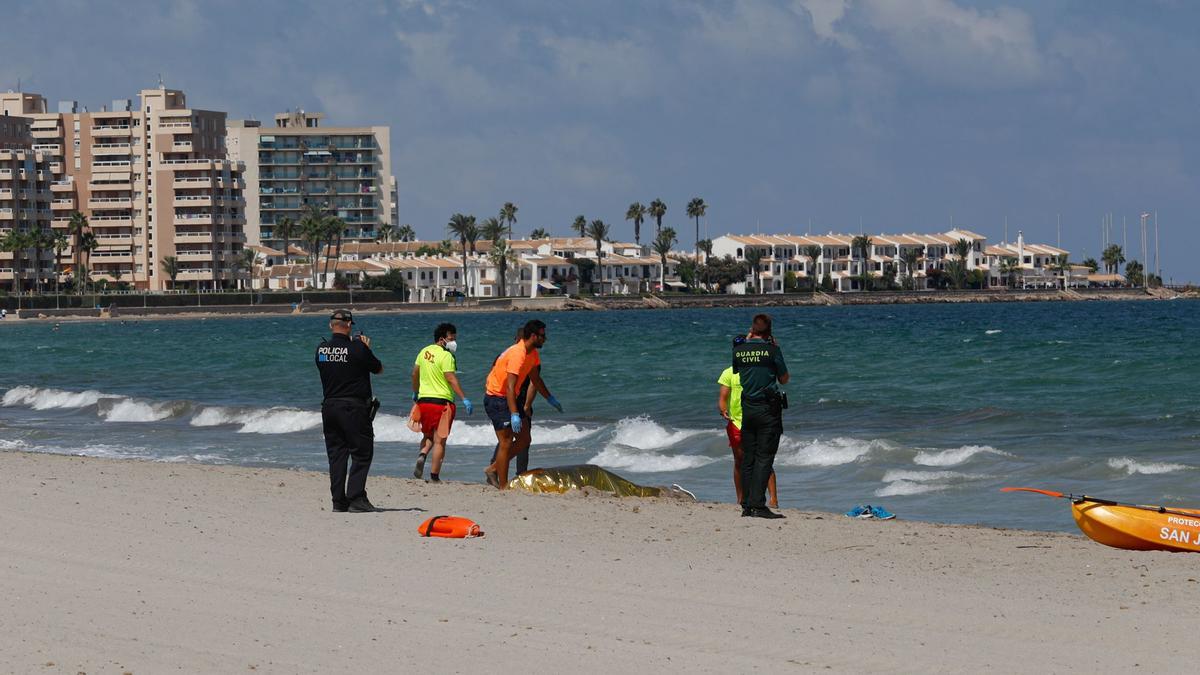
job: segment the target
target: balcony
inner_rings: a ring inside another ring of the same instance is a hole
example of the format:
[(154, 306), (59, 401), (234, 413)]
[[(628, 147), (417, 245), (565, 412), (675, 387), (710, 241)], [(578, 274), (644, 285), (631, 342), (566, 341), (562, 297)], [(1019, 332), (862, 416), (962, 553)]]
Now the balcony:
[(56, 126), (54, 127), (34, 127), (31, 131), (32, 136), (36, 139), (56, 139), (61, 137), (62, 133), (62, 129)]
[(184, 196), (174, 196), (174, 205), (181, 207), (210, 207), (214, 204), (212, 195), (186, 195)]
[(128, 173), (131, 169), (131, 162), (126, 160), (124, 161), (96, 161), (92, 163), (91, 167), (92, 173)]
[(210, 213), (175, 213), (174, 218), (176, 224), (191, 225), (209, 225), (220, 221), (220, 216), (215, 216)]
[(69, 198), (65, 199), (52, 199), (51, 206), (52, 211), (73, 210), (75, 207), (75, 203), (74, 199)]
[(99, 144), (93, 144), (91, 148), (93, 156), (120, 155), (129, 155), (132, 151), (131, 143), (101, 143)]
[(132, 208), (132, 197), (106, 197), (104, 198), (89, 198), (88, 203), (88, 207), (92, 209), (128, 209)]
[(214, 160), (203, 158), (186, 158), (180, 159), (161, 160), (158, 164), (164, 166), (170, 166), (174, 168), (211, 168)]
[(199, 261), (212, 262), (219, 259), (220, 254), (211, 250), (184, 250), (176, 249), (176, 256), (181, 260), (189, 262)]
[(216, 241), (217, 235), (210, 231), (190, 231), (176, 230), (173, 237), (176, 241), (197, 243), (198, 242), (211, 243)]
[(64, 169), (62, 162), (54, 161), (49, 164), (49, 171), (53, 174), (59, 175), (63, 173)]
[(0, 221), (5, 220), (15, 220), (15, 215), (13, 209), (9, 208), (0, 208)]
[(193, 127), (191, 121), (166, 121), (160, 122), (157, 126), (158, 129), (163, 130), (169, 130), (170, 133), (177, 134), (188, 134), (192, 133)]
[(92, 191), (131, 191), (133, 188), (132, 183), (126, 179), (113, 182), (99, 182), (94, 179), (89, 182), (89, 186)]
[(94, 137), (127, 137), (131, 135), (131, 127), (127, 125), (101, 125), (91, 127), (91, 135)]
[(192, 141), (188, 140), (182, 141), (172, 141), (172, 150), (176, 152), (182, 152), (191, 151), (193, 147)]
[(211, 186), (212, 182), (212, 177), (182, 177), (176, 176), (173, 180), (173, 187), (179, 189), (191, 189)]
[(113, 262), (133, 262), (133, 252), (129, 250), (112, 251), (96, 250), (89, 254), (89, 260), (94, 263)]
[(99, 228), (122, 227), (132, 227), (132, 217), (128, 215), (93, 215), (88, 220), (90, 226), (94, 229)]
[(101, 245), (116, 245), (131, 244), (133, 239), (133, 235), (128, 233), (104, 234), (103, 233), (94, 235)]
[(55, 143), (49, 144), (34, 144), (32, 147), (34, 151), (46, 153), (52, 155), (62, 155), (62, 145)]

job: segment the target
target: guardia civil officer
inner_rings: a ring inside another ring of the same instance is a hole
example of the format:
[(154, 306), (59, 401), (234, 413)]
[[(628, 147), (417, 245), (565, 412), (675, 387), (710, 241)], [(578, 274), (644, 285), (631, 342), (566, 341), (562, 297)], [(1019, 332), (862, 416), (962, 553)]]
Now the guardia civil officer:
[(766, 507), (766, 491), (773, 472), (773, 464), (782, 433), (782, 410), (786, 405), (786, 398), (777, 386), (788, 382), (789, 374), (780, 349), (773, 339), (771, 318), (766, 313), (754, 316), (751, 328), (746, 340), (733, 347), (732, 370), (739, 377), (742, 389), (742, 452), (741, 474), (743, 487), (742, 517), (785, 518), (782, 514), (773, 512)]
[[(383, 366), (370, 349), (371, 340), (361, 333), (351, 338), (352, 313), (348, 310), (340, 309), (333, 312), (330, 318), (331, 338), (318, 345), (315, 359), (323, 387), (322, 420), (331, 481), (332, 508), (334, 512), (370, 512), (376, 510), (368, 499), (365, 487), (367, 476), (373, 456), (373, 432), (371, 408), (372, 393), (369, 375), (382, 373)], [(347, 461), (351, 468), (347, 477)]]

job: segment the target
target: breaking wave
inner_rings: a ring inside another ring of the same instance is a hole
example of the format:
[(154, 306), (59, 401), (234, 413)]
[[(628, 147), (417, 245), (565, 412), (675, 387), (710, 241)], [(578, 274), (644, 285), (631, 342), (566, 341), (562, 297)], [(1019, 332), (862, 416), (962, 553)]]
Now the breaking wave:
[(1111, 468), (1124, 471), (1129, 475), (1152, 475), (1170, 473), (1190, 469), (1187, 465), (1172, 463), (1146, 463), (1138, 462), (1128, 457), (1107, 459), (1107, 465)]
[(610, 441), (610, 447), (615, 445), (642, 450), (651, 450), (664, 448), (672, 446), (682, 441), (705, 432), (700, 430), (692, 430), (686, 429), (671, 431), (655, 422), (646, 415), (630, 418), (623, 418), (616, 423), (614, 433)]
[(781, 441), (776, 463), (786, 466), (804, 466), (827, 467), (838, 466), (858, 461), (873, 452), (893, 449), (892, 443), (878, 439), (867, 441), (845, 437), (839, 437), (831, 439), (816, 439), (809, 441), (801, 441), (785, 437)]
[(591, 458), (588, 463), (595, 464), (606, 468), (619, 469), (634, 473), (674, 472), (697, 468), (716, 462), (717, 458), (698, 455), (689, 455), (681, 454), (675, 455), (661, 454), (651, 451), (628, 450), (610, 446)]
[(243, 410), (219, 407), (206, 407), (190, 420), (189, 425), (200, 427), (227, 425), (239, 425), (238, 433), (282, 434), (306, 431), (321, 426), (321, 416), (319, 412), (306, 411), (293, 408), (279, 407)]
[(932, 471), (890, 470), (884, 474), (882, 481), (888, 485), (876, 490), (874, 494), (879, 497), (915, 495), (944, 490), (960, 482), (977, 479), (981, 477), (952, 471)]
[(964, 463), (977, 454), (984, 453), (1011, 456), (990, 446), (969, 445), (940, 451), (928, 450), (919, 451), (913, 459), (913, 463), (924, 466), (937, 467), (953, 466)]
[(169, 403), (149, 403), (127, 398), (116, 399), (110, 406), (103, 406), (99, 412), (100, 416), (110, 422), (153, 422), (168, 418), (176, 414), (179, 407)]
[(0, 401), (0, 405), (5, 407), (24, 406), (37, 410), (60, 409), (75, 409), (96, 405), (101, 399), (121, 397), (92, 390), (77, 392), (68, 391), (50, 388), (43, 388), (21, 385), (8, 390)]

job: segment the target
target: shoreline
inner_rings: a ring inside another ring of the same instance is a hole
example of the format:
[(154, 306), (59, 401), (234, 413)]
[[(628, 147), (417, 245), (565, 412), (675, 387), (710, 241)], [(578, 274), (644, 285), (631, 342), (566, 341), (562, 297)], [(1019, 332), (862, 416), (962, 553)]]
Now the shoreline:
[[(1183, 671), (1194, 661), (1190, 628), (1196, 616), (1194, 559), (1185, 554), (1119, 551), (1075, 535), (905, 521), (866, 521), (785, 508), (786, 521), (741, 519), (735, 505), (575, 494), (533, 495), (462, 483), (428, 484), (409, 479), (370, 477), (367, 488), (382, 514), (332, 514), (325, 474), (293, 470), (120, 460), (1, 451), (0, 521), (8, 534), (0, 544), (7, 565), (0, 586), (22, 617), (6, 624), (0, 660), (4, 671), (54, 670), (324, 672), (335, 669), (457, 671), (521, 670), (544, 653), (557, 654), (579, 671), (648, 670), (843, 672), (1077, 669)], [(440, 513), (472, 517), (488, 534), (481, 540), (421, 539), (416, 524)]]
[(1200, 292), (1176, 293), (1159, 289), (1090, 289), (1066, 292), (1055, 290), (1023, 291), (937, 291), (903, 292), (876, 291), (865, 293), (826, 294), (796, 293), (773, 295), (720, 295), (604, 296), (579, 299), (553, 297), (499, 299), (472, 306), (432, 306), (428, 304), (412, 306), (408, 303), (310, 304), (297, 311), (286, 305), (239, 306), (235, 305), (187, 306), (117, 308), (115, 315), (109, 316), (106, 310), (24, 310), (13, 312), (0, 325), (34, 322), (97, 322), (133, 320), (236, 318), (307, 316), (327, 312), (340, 307), (348, 307), (365, 315), (393, 315), (439, 313), (486, 313), (520, 311), (608, 311), (646, 309), (667, 309), (818, 306), (1040, 302), (1146, 301), (1200, 298)]

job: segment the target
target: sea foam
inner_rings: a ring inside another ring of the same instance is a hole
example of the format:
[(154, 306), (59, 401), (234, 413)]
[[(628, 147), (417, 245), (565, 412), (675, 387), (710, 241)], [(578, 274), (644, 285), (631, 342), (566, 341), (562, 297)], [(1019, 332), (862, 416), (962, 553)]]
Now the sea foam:
[(858, 461), (873, 452), (889, 450), (892, 446), (887, 442), (879, 439), (867, 441), (853, 438), (841, 437), (830, 439), (815, 439), (807, 442), (785, 437), (781, 441), (776, 463), (786, 466), (808, 466), (827, 467), (838, 466)]
[(918, 451), (912, 462), (918, 465), (936, 467), (954, 466), (966, 462), (977, 454), (984, 453), (1011, 456), (990, 446), (967, 445), (957, 448), (939, 451), (929, 450)]
[(43, 388), (21, 385), (8, 390), (0, 401), (0, 406), (8, 407), (17, 406), (25, 406), (37, 410), (82, 408), (97, 404), (103, 398), (120, 398), (120, 397), (93, 390), (75, 392), (49, 388)]
[(652, 450), (670, 447), (684, 440), (702, 433), (703, 431), (686, 429), (671, 431), (644, 415), (631, 418), (623, 418), (616, 423), (614, 433), (610, 440), (609, 447), (616, 445), (643, 450)]
[(633, 473), (672, 472), (693, 469), (717, 462), (717, 458), (698, 455), (674, 454), (662, 454), (651, 451), (639, 451), (610, 446), (588, 460), (588, 463), (612, 469), (619, 469)]
[(1136, 461), (1128, 457), (1120, 457), (1107, 459), (1107, 465), (1111, 468), (1125, 471), (1129, 475), (1143, 474), (1150, 475), (1170, 473), (1190, 469), (1187, 465), (1171, 463), (1144, 463)]
[(172, 405), (165, 403), (150, 403), (124, 398), (116, 401), (109, 407), (99, 413), (108, 422), (153, 422), (171, 417), (174, 413)]
[(239, 425), (238, 433), (281, 434), (300, 432), (316, 428), (321, 424), (321, 413), (284, 407), (258, 408), (243, 410), (220, 407), (205, 407), (188, 422), (192, 426), (202, 427), (226, 425)]

